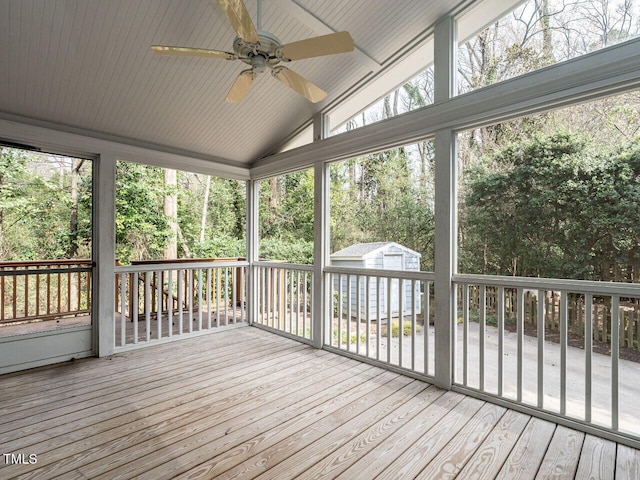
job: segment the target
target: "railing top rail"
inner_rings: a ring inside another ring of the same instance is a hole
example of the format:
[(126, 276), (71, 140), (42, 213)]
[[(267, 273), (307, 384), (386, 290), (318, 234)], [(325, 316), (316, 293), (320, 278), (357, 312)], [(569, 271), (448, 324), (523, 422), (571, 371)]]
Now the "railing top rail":
[(79, 267), (77, 268), (58, 268), (36, 269), (10, 270), (0, 270), (0, 277), (12, 277), (34, 275), (66, 274), (72, 273), (83, 272), (92, 272), (92, 267)]
[(600, 295), (610, 295), (636, 297), (640, 297), (640, 284), (636, 284), (617, 282), (607, 282), (561, 279), (518, 277), (466, 274), (457, 274), (453, 276), (454, 283), (521, 288), (535, 290), (551, 290)]
[(18, 261), (0, 261), (0, 270), (7, 268), (21, 268), (45, 266), (79, 265), (92, 265), (92, 260), (88, 259), (59, 259), (55, 260), (40, 260)]
[(325, 272), (328, 273), (354, 275), (375, 277), (396, 278), (410, 280), (435, 281), (435, 272), (398, 270), (359, 268), (329, 266), (325, 268)]
[(276, 261), (257, 261), (259, 262), (254, 262), (254, 266), (258, 267), (269, 268), (278, 268), (292, 270), (297, 270), (302, 271), (313, 272), (314, 268), (313, 265), (296, 264), (284, 262)]
[(178, 262), (159, 263), (139, 265), (123, 266), (115, 266), (115, 273), (139, 273), (155, 271), (176, 270), (190, 270), (214, 268), (237, 267), (242, 267), (250, 265), (247, 261), (227, 262), (218, 261), (216, 262), (207, 261), (205, 262), (182, 263)]

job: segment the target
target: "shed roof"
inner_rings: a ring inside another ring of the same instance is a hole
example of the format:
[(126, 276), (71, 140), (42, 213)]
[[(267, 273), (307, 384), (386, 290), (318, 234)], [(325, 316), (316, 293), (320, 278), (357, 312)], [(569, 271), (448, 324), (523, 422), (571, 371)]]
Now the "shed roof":
[(359, 243), (351, 245), (330, 255), (331, 259), (355, 259), (364, 258), (375, 254), (392, 246), (394, 246), (406, 252), (421, 258), (421, 254), (395, 242), (372, 242), (370, 243)]

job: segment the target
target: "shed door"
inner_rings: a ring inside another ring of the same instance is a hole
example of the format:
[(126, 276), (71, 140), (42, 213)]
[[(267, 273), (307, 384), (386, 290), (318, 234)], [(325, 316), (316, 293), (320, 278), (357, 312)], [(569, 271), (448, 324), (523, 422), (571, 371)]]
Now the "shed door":
[[(404, 256), (401, 252), (396, 254), (383, 254), (383, 268), (391, 270), (403, 270)], [(399, 308), (400, 304), (399, 299), (399, 279), (391, 279), (390, 297), (388, 300), (390, 303), (392, 313), (399, 313)]]

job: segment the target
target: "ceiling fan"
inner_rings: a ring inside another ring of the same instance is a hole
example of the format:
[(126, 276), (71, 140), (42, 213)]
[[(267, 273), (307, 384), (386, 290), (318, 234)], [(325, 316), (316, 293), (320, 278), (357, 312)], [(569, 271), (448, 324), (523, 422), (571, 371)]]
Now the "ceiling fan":
[(282, 45), (280, 41), (271, 33), (261, 31), (261, 4), (258, 0), (258, 28), (257, 30), (242, 0), (217, 0), (218, 4), (226, 15), (237, 36), (233, 44), (233, 52), (186, 47), (154, 45), (150, 49), (155, 53), (160, 55), (200, 57), (229, 60), (239, 60), (252, 67), (241, 72), (228, 93), (226, 102), (235, 103), (243, 100), (256, 76), (269, 68), (274, 77), (313, 103), (321, 101), (328, 94), (300, 75), (280, 64), (296, 60), (349, 52), (354, 50), (354, 41), (348, 32), (338, 32)]

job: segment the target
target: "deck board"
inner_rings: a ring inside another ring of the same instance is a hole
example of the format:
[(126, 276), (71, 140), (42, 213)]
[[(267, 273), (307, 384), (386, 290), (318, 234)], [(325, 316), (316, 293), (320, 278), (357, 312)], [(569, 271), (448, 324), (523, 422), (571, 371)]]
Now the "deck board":
[(123, 353), (108, 358), (83, 360), (0, 377), (0, 433), (2, 453), (37, 454), (37, 463), (11, 465), (0, 460), (0, 478), (128, 479), (283, 478), (340, 478), (344, 479), (437, 478), (481, 479), (502, 478), (637, 478), (640, 465), (639, 451), (454, 392), (270, 334), (262, 330), (246, 327)]

